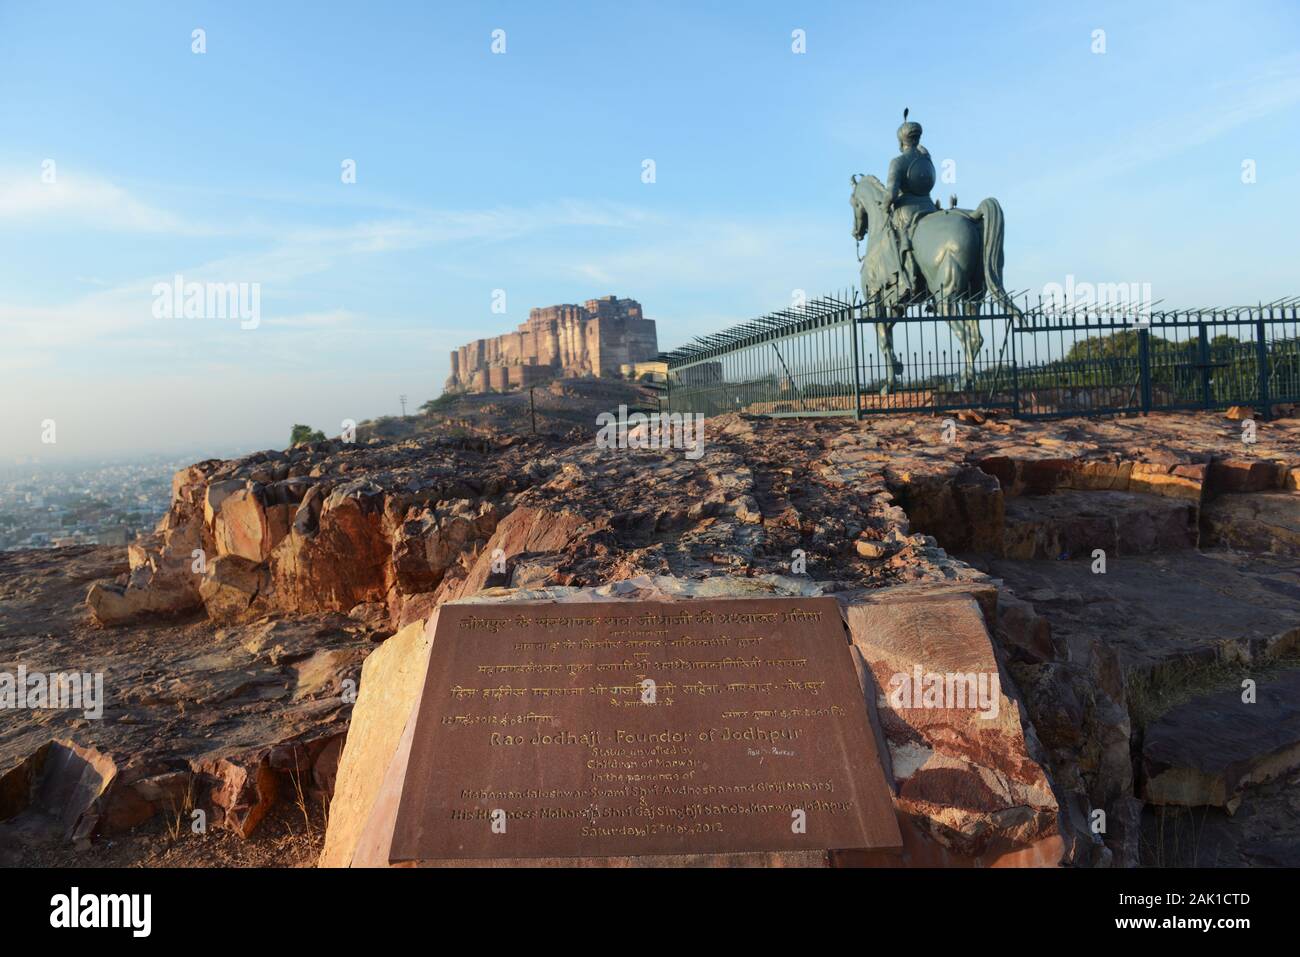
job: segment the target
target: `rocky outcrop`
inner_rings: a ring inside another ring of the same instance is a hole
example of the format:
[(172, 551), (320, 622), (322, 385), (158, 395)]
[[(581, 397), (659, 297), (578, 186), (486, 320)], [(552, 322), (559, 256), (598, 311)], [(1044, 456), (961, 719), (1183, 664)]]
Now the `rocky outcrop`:
[[(173, 480), (173, 507), (151, 539), (131, 547), (131, 573), (125, 581), (95, 583), (86, 599), (99, 624), (122, 624), (160, 615), (180, 615), (203, 609), (216, 621), (231, 621), (279, 610), (290, 612), (347, 611), (361, 603), (402, 604), (401, 597), (434, 591), (451, 565), (469, 566), (505, 511), (499, 502), (514, 485), (527, 483), (538, 467), (506, 453), (499, 464), (458, 444), (351, 446), (335, 440), (229, 463), (209, 462), (180, 471)], [(467, 460), (488, 464), (486, 477), (461, 478)], [(495, 453), (509, 449), (510, 441), (489, 447)], [(353, 469), (385, 481), (349, 475)], [(425, 452), (445, 453), (430, 462)]]
[(916, 531), (935, 536), (950, 550), (995, 551), (1000, 548), (1004, 519), (1004, 497), (997, 478), (977, 468), (966, 466), (952, 475), (939, 474), (923, 475), (892, 469), (885, 473)]
[(999, 592), (996, 634), (1006, 670), (1014, 680), (1044, 751), (1045, 762), (1060, 803), (1063, 832), (1073, 839), (1065, 855), (1072, 864), (1134, 866), (1138, 862), (1141, 802), (1134, 797), (1134, 778), (1130, 752), (1132, 731), (1124, 672), (1116, 651), (1098, 640), (1086, 644), (1077, 655), (1053, 633), (1048, 619), (1004, 588)]
[(501, 521), (462, 580), (446, 593), (451, 600), (473, 594), (492, 584), (545, 584), (559, 579), (554, 562), (539, 576), (533, 576), (531, 582), (529, 572), (537, 566), (531, 564), (542, 556), (551, 555), (576, 546), (581, 539), (594, 533), (596, 529), (608, 527), (605, 521), (592, 521), (577, 513), (522, 506)]
[[(228, 659), (219, 670), (196, 645), (121, 683), (144, 708), (184, 709), (178, 726), (226, 736), (209, 712), (217, 702), (238, 702), (236, 726), (266, 700), (293, 733), (251, 732), (234, 747), (196, 748), (140, 779), (185, 774), (224, 826), (245, 834), (297, 774), (328, 790), (349, 710), (331, 687), (375, 641), (430, 617), (444, 601), (613, 589), (644, 580), (680, 594), (791, 582), (868, 607), (937, 599), (958, 603), (946, 646), (869, 637), (861, 652), (878, 681), (934, 657), (940, 666), (1000, 676), (997, 719), (888, 709), (900, 801), (925, 841), (953, 860), (1131, 864), (1135, 857), (1137, 800), (1130, 747), (1142, 731), (1130, 718), (1128, 670), (1155, 667), (1179, 642), (1145, 606), (1117, 607), (1117, 594), (1162, 588), (1190, 608), (1216, 576), (1200, 569), (1194, 580), (1129, 561), (1114, 581), (1082, 571), (1011, 592), (982, 569), (995, 556), (1035, 559), (1087, 555), (1092, 545), (1121, 556), (1190, 554), (1199, 528), (1204, 546), (1283, 550), (1295, 476), (1300, 468), (1300, 428), (1285, 421), (1260, 423), (1259, 445), (1243, 449), (1235, 431), (1206, 416), (1024, 423), (961, 414), (949, 443), (936, 419), (911, 415), (791, 423), (730, 414), (708, 422), (703, 458), (689, 460), (678, 450), (598, 449), (589, 432), (566, 435), (401, 435), (352, 443), (335, 440), (184, 469), (173, 480), (173, 506), (153, 537), (132, 547), (127, 574), (93, 585), (86, 602), (96, 622), (149, 628), (155, 655), (171, 641), (213, 643)], [(1241, 618), (1245, 643), (1295, 644), (1251, 608), (1288, 587), (1280, 571), (1228, 611), (1203, 609), (1206, 627)], [(1071, 627), (1084, 610), (1112, 624), (1106, 641)], [(132, 783), (122, 819), (157, 803)], [(327, 620), (346, 630), (354, 645), (297, 624)], [(1212, 658), (1228, 644), (1206, 636), (1194, 653)], [(897, 633), (924, 632), (895, 609)], [(85, 739), (97, 747), (129, 724)], [(1046, 617), (1066, 623), (1055, 634)]]
[(995, 546), (997, 555), (1022, 560), (1090, 558), (1098, 548), (1111, 557), (1194, 548), (1197, 543), (1197, 511), (1194, 503), (1178, 498), (1119, 491), (1068, 491), (1042, 496), (1025, 496), (1007, 500), (1000, 541)]
[(269, 575), (267, 569), (250, 560), (234, 555), (222, 555), (210, 563), (199, 584), (199, 593), (209, 618), (218, 622), (231, 622), (265, 613), (267, 602), (257, 600), (266, 594), (269, 584)]
[(233, 831), (243, 838), (250, 835), (272, 807), (278, 796), (280, 777), (274, 773), (266, 759), (249, 764), (222, 757), (215, 757), (199, 762), (196, 771), (212, 782), (208, 790), (208, 799), (217, 816), (214, 823)]
[[(264, 563), (287, 534), (296, 509), (293, 500), (286, 493), (292, 493), (292, 486), (269, 487), (246, 481), (240, 487), (220, 496), (214, 507), (210, 493), (208, 500), (212, 515), (210, 524), (218, 556), (237, 556), (253, 563)], [(285, 498), (289, 500), (277, 503), (275, 498)]]
[(1201, 520), (1207, 545), (1219, 545), (1247, 551), (1260, 551), (1289, 556), (1300, 556), (1300, 491), (1269, 491), (1252, 494), (1235, 493), (1222, 495), (1204, 506)]
[[(950, 443), (925, 418), (882, 417), (866, 423), (822, 422), (798, 426), (730, 414), (710, 422), (705, 457), (695, 462), (672, 450), (597, 449), (591, 438), (489, 436), (473, 442), (426, 438), (348, 444), (334, 440), (230, 462), (204, 462), (176, 474), (172, 509), (156, 537), (133, 550), (131, 575), (125, 582), (97, 584), (89, 598), (90, 611), (104, 624), (207, 608), (221, 621), (244, 613), (349, 611), (358, 604), (385, 604), (395, 625), (450, 597), (464, 596), (486, 585), (588, 584), (643, 573), (699, 577), (722, 569), (788, 573), (802, 551), (805, 573), (818, 576), (817, 561), (841, 569), (846, 582), (866, 587), (967, 574), (917, 537), (931, 535), (943, 549), (1040, 558), (1090, 554), (1095, 547), (1119, 555), (1194, 545), (1196, 505), (1230, 488), (1281, 487), (1300, 458), (1300, 432), (1293, 439), (1285, 422), (1268, 423), (1253, 459), (1215, 454), (1212, 436), (1188, 436), (1193, 417), (1170, 417), (1167, 435), (1148, 425), (1140, 443), (1125, 423), (1024, 424), (964, 415)], [(1206, 508), (1215, 542), (1253, 536), (1265, 519), (1237, 518), (1227, 494)], [(497, 528), (517, 509), (507, 531), (520, 541), (502, 541)], [(1283, 548), (1288, 519), (1273, 523)]]
[(172, 512), (164, 518), (162, 527), (150, 539), (132, 544), (128, 550), (130, 571), (125, 581), (92, 584), (87, 596), (88, 608), (99, 623), (106, 625), (120, 625), (150, 615), (176, 616), (193, 611), (203, 605), (198, 588), (198, 575), (202, 571), (204, 537), (191, 509), (183, 499), (173, 501)]
[(288, 535), (271, 554), (270, 571), (276, 606), (307, 611), (349, 610), (361, 602), (384, 601), (394, 581), (391, 536), (394, 524), (383, 489), (370, 480), (360, 479), (340, 486), (321, 496), (320, 512), (313, 522), (310, 512), (315, 502), (303, 502)]
[(1300, 769), (1300, 670), (1291, 670), (1274, 679), (1262, 681), (1249, 692), (1240, 688), (1197, 697), (1168, 711), (1146, 729), (1142, 753), (1142, 797), (1151, 804), (1197, 807), (1210, 806), (1236, 811), (1246, 788)]
[[(295, 744), (243, 755), (208, 755), (188, 762), (151, 759), (142, 756), (112, 755), (63, 739), (46, 743), (0, 777), (0, 838), (25, 834), (28, 841), (69, 841), (82, 844), (96, 837), (129, 831), (159, 814), (177, 831), (188, 831), (196, 821), (249, 837), (274, 805), (285, 785), (300, 774), (306, 778), (308, 790), (321, 788), (312, 773), (319, 762), (322, 775), (332, 775), (341, 737), (328, 737), (318, 743)], [(283, 754), (301, 754), (300, 766), (285, 763)]]
[(850, 604), (848, 621), (854, 644), (869, 668), (878, 694), (877, 709), (892, 763), (900, 815), (953, 855), (986, 863), (1024, 853), (1046, 864), (1058, 864), (1074, 836), (1062, 837), (1062, 818), (1041, 750), (1014, 687), (1002, 669), (978, 603), (968, 597), (935, 601)]
[(459, 499), (445, 507), (425, 507), (411, 512), (396, 531), (392, 550), (395, 580), (400, 591), (411, 595), (434, 591), (442, 582), (448, 571), (460, 564), (464, 557), (478, 554), (496, 530), (505, 510), (500, 506), (483, 500), (476, 507), (472, 499)]
[[(96, 833), (106, 812), (105, 796), (117, 777), (117, 767), (111, 758), (92, 748), (84, 748), (68, 740), (55, 740), (45, 744), (0, 777), (0, 838), (5, 838), (8, 831), (10, 841), (21, 831), (39, 831), (51, 829), (65, 840), (86, 841)], [(8, 842), (0, 839), (1, 846)]]

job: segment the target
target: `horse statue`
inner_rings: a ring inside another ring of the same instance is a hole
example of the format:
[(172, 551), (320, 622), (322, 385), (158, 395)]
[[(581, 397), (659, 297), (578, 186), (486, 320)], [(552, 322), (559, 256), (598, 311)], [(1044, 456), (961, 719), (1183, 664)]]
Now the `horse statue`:
[[(899, 196), (892, 164), (889, 188), (873, 175), (854, 174), (851, 178), (855, 241), (867, 240), (866, 254), (861, 258), (861, 288), (867, 303), (878, 315), (894, 317), (876, 322), (878, 343), (885, 360), (886, 379), (880, 394), (890, 394), (904, 365), (894, 351), (893, 326), (912, 304), (927, 303), (935, 313), (945, 318), (964, 350), (963, 390), (971, 390), (975, 384), (975, 361), (984, 341), (979, 328), (979, 300), (985, 295), (996, 298), (1014, 311), (1002, 281), (1004, 223), (1002, 210), (996, 199), (985, 198), (975, 210), (955, 208), (940, 209), (928, 199), (928, 186), (923, 203), (918, 197), (902, 197), (911, 201), (909, 245), (898, 244), (900, 236), (892, 217)], [(909, 267), (899, 250), (905, 248), (918, 275), (914, 284), (898, 272)]]

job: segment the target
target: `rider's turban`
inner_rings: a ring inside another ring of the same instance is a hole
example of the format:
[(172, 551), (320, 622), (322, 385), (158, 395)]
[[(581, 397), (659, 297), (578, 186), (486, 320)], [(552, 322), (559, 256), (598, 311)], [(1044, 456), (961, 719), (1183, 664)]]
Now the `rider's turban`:
[(922, 128), (920, 124), (913, 121), (905, 121), (898, 129), (898, 137), (900, 145), (906, 141), (914, 145), (918, 144), (922, 134)]

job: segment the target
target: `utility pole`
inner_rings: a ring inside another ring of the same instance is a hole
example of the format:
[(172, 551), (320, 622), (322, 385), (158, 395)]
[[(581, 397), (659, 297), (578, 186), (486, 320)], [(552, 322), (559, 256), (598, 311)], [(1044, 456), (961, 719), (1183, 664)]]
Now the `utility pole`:
[(530, 401), (530, 415), (532, 427), (532, 433), (536, 435), (536, 423), (534, 397), (534, 391), (535, 387), (530, 387), (529, 391)]
[(406, 417), (406, 410), (407, 394), (400, 394), (399, 399), (402, 409), (402, 416), (404, 420)]

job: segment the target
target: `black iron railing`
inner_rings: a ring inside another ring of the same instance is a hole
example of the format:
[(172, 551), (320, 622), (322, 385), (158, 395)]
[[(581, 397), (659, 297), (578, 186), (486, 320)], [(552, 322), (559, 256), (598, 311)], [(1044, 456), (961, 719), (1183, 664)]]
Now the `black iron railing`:
[(908, 305), (906, 309), (858, 300), (854, 292), (809, 301), (696, 340), (663, 356), (668, 366), (666, 409), (714, 415), (735, 410), (774, 416), (860, 415), (881, 412), (1000, 408), (1023, 417), (1251, 406), (1265, 416), (1273, 403), (1300, 401), (1300, 298), (1225, 309), (1156, 309), (1146, 304), (1061, 307), (1022, 296)]

